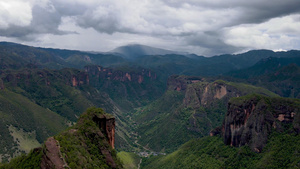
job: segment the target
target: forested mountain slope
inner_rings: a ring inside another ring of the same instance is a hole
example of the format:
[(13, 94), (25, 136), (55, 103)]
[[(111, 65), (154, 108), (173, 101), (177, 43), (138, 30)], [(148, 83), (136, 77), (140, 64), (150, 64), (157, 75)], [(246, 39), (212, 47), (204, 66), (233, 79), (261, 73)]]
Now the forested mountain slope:
[(218, 81), (209, 82), (200, 77), (180, 76), (171, 76), (168, 81), (168, 89), (164, 95), (154, 102), (144, 107), (139, 108), (133, 116), (135, 121), (137, 122), (137, 130), (139, 137), (140, 135), (139, 143), (156, 151), (170, 152), (179, 147), (179, 146), (192, 138), (202, 137), (209, 134), (210, 130), (222, 124), (227, 107), (227, 104), (230, 98), (237, 97), (252, 93), (258, 93), (269, 96), (275, 96), (277, 95), (265, 89), (241, 83), (235, 83), (218, 80)]
[(142, 168), (300, 168), (300, 139), (299, 135), (300, 127), (300, 123), (299, 100), (276, 97), (272, 98), (259, 95), (252, 95), (236, 98), (232, 98), (229, 103), (229, 107), (225, 116), (225, 120), (222, 127), (212, 133), (217, 135), (192, 140), (186, 143), (174, 152), (166, 156), (155, 156), (143, 159)]

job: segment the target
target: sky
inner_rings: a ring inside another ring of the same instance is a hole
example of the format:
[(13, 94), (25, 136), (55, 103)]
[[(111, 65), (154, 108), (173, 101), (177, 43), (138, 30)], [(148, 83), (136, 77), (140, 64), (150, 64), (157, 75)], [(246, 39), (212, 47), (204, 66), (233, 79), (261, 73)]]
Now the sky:
[(170, 50), (194, 53), (199, 55), (210, 56), (228, 53), (239, 53), (255, 49), (267, 49), (278, 51), (295, 49), (300, 51), (300, 0), (187, 0), (183, 1), (177, 0), (0, 0), (0, 41), (6, 41), (20, 43), (33, 46), (90, 51), (99, 51), (104, 52), (109, 51), (117, 47), (129, 44), (141, 44)]

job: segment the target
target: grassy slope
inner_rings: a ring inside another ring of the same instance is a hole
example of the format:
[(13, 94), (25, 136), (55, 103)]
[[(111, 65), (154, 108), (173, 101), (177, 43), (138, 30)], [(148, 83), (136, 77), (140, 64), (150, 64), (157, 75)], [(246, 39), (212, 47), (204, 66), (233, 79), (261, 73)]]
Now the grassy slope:
[(179, 138), (185, 137), (182, 132), (182, 126), (186, 123), (181, 119), (174, 115), (174, 111), (179, 107), (181, 102), (184, 97), (181, 92), (173, 91), (167, 91), (167, 93), (159, 99), (153, 103), (138, 110), (136, 117), (141, 122), (137, 130), (141, 138), (139, 141), (140, 144), (148, 146), (151, 148), (155, 147), (155, 151), (163, 150), (167, 143), (172, 142), (174, 146), (178, 146), (184, 143)]
[(263, 59), (253, 66), (248, 68), (227, 73), (226, 73), (224, 78), (231, 79), (231, 81), (244, 81), (250, 83), (254, 85), (263, 87), (278, 94), (283, 97), (300, 98), (300, 93), (299, 89), (300, 81), (299, 77), (300, 73), (300, 57), (289, 57), (287, 58), (273, 58)]
[(138, 167), (139, 162), (140, 164), (140, 159), (141, 159), (137, 154), (130, 152), (129, 152), (122, 151), (117, 153), (118, 158), (120, 159), (123, 164), (123, 167), (126, 169), (137, 169)]
[[(34, 103), (27, 98), (19, 94), (10, 91), (6, 89), (0, 91), (0, 108), (1, 126), (1, 130), (0, 132), (3, 137), (1, 140), (1, 145), (2, 145), (0, 150), (1, 154), (6, 154), (10, 156), (15, 152), (19, 152), (16, 148), (20, 149), (22, 151), (29, 151), (27, 150), (34, 147), (38, 144), (31, 144), (33, 147), (29, 145), (24, 145), (23, 142), (18, 144), (18, 143), (13, 141), (13, 137), (8, 133), (14, 134), (15, 138), (18, 132), (9, 131), (8, 127), (10, 126), (16, 129), (15, 131), (21, 131), (25, 133), (25, 137), (30, 135), (30, 133), (35, 133), (36, 138), (31, 138), (31, 141), (35, 143), (37, 142), (41, 143), (48, 137), (52, 135), (61, 131), (67, 127), (65, 119), (57, 114)], [(20, 138), (19, 141), (23, 141)], [(8, 160), (5, 157), (4, 160)]]
[(223, 143), (221, 137), (206, 137), (192, 140), (183, 145), (176, 151), (166, 156), (152, 157), (148, 159), (143, 159), (142, 168), (180, 168), (182, 169), (187, 168), (300, 168), (300, 135), (296, 135), (273, 133), (270, 138), (266, 147), (264, 148), (262, 153), (253, 153), (248, 146), (241, 147), (239, 148), (227, 146)]
[(15, 142), (17, 142), (19, 149), (20, 149), (26, 152), (24, 153), (29, 153), (31, 149), (41, 146), (41, 144), (36, 140), (36, 136), (35, 131), (33, 132), (26, 132), (22, 129), (18, 129), (12, 126), (12, 125), (10, 126), (9, 127), (9, 131), (13, 137)]

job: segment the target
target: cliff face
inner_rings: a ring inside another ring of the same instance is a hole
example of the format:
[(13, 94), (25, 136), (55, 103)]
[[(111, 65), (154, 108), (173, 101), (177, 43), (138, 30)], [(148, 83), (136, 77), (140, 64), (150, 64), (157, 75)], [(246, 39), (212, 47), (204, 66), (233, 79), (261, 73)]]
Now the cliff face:
[[(60, 144), (62, 154), (65, 154), (62, 159), (66, 159), (66, 163), (71, 167), (75, 165), (79, 165), (83, 168), (90, 168), (88, 167), (91, 163), (99, 166), (108, 166), (111, 168), (120, 168), (122, 167), (117, 159), (115, 149), (114, 151), (115, 131), (115, 118), (111, 115), (106, 113), (101, 109), (93, 108), (89, 108), (86, 113), (82, 114), (76, 126), (64, 133), (60, 135), (55, 137)], [(78, 157), (73, 156), (75, 152)], [(71, 149), (69, 144), (72, 144)], [(72, 160), (70, 156), (74, 157)], [(89, 158), (93, 159), (91, 162)], [(70, 138), (72, 139), (70, 142)]]
[(174, 147), (178, 146), (192, 138), (204, 136), (208, 135), (212, 129), (223, 124), (222, 123), (227, 109), (227, 105), (230, 98), (242, 96), (253, 92), (276, 96), (276, 94), (261, 88), (239, 83), (235, 83), (219, 80), (211, 82), (204, 78), (192, 76), (171, 76), (168, 80), (168, 91), (159, 99), (152, 104), (138, 110), (136, 120), (138, 124), (138, 131), (140, 136), (139, 143), (143, 145), (147, 145), (152, 149), (157, 151), (166, 150), (172, 151)]
[(228, 105), (228, 110), (226, 114), (223, 126), (215, 130), (210, 134), (213, 135), (222, 132), (223, 134), (225, 144), (235, 146), (242, 146), (246, 144), (250, 146), (253, 151), (257, 152), (261, 152), (262, 148), (266, 145), (269, 134), (274, 130), (281, 132), (294, 132), (299, 134), (300, 128), (300, 107), (299, 105), (300, 101), (295, 99), (277, 98), (270, 98), (259, 95), (252, 95), (244, 97), (231, 99)]
[(21, 71), (8, 70), (0, 72), (0, 89), (5, 88), (3, 83), (10, 83), (10, 85), (16, 86), (20, 83), (26, 83), (28, 86), (32, 81), (46, 84), (47, 85), (51, 85), (53, 82), (53, 80), (57, 80), (59, 78), (64, 81), (65, 84), (75, 87), (83, 85), (90, 85), (90, 77), (93, 82), (92, 86), (97, 86), (98, 81), (109, 80), (124, 82), (135, 82), (140, 84), (144, 82), (146, 77), (147, 79), (154, 80), (157, 78), (156, 73), (146, 69), (142, 69), (134, 71), (126, 71), (116, 70), (108, 68), (104, 68), (100, 66), (86, 66), (84, 71), (77, 70), (73, 69), (63, 69), (60, 71), (52, 71), (37, 69), (25, 69)]
[(121, 162), (117, 159), (115, 150), (113, 149), (114, 145), (115, 131), (115, 118), (111, 115), (105, 113), (102, 109), (96, 108), (89, 108), (86, 112), (81, 115), (79, 121), (72, 127), (56, 136), (48, 138), (43, 146), (39, 148), (36, 148), (27, 155), (22, 157), (23, 159), (20, 158), (12, 164), (7, 164), (13, 166), (10, 168), (28, 168), (28, 166), (32, 167), (45, 169), (56, 168), (60, 169), (67, 168), (122, 168)]
[[(212, 82), (208, 82), (205, 78), (190, 76), (171, 76), (168, 80), (167, 85), (168, 83), (168, 90), (172, 90), (179, 91), (184, 93), (185, 97), (182, 104), (186, 107), (191, 107), (195, 108), (204, 107), (213, 107), (218, 106), (216, 102), (221, 101), (226, 105), (230, 98), (234, 97), (238, 97), (253, 92), (249, 90), (253, 86), (248, 86), (244, 87), (249, 91), (245, 91), (238, 86), (245, 84), (231, 83), (225, 81), (219, 80)], [(261, 90), (260, 92), (265, 94), (265, 91)], [(257, 89), (251, 89), (254, 90), (259, 90)]]
[[(5, 88), (29, 98), (32, 102), (48, 110), (49, 109), (61, 116), (66, 118), (71, 121), (76, 121), (78, 116), (87, 108), (94, 105), (103, 107), (109, 113), (115, 113), (117, 121), (120, 120), (124, 122), (120, 123), (116, 131), (116, 138), (119, 144), (115, 144), (116, 147), (125, 147), (129, 145), (126, 139), (128, 134), (124, 128), (127, 127), (127, 118), (123, 118), (123, 112), (142, 105), (152, 101), (163, 93), (164, 89), (163, 83), (156, 79), (156, 74), (152, 71), (140, 68), (132, 69), (127, 69), (123, 68), (123, 70), (108, 69), (98, 66), (88, 66), (86, 71), (70, 68), (56, 70), (33, 68), (31, 69), (27, 68), (16, 70), (0, 70), (0, 91)], [(44, 132), (38, 132), (37, 137), (41, 143), (48, 137), (54, 133), (48, 134)], [(13, 124), (18, 123), (20, 126), (28, 123), (20, 118), (20, 122), (10, 118)], [(23, 109), (22, 104), (14, 104), (15, 107), (19, 106)], [(31, 130), (35, 130), (35, 128), (28, 125)], [(11, 147), (4, 146), (10, 151)], [(15, 108), (14, 111), (22, 113)], [(17, 119), (22, 116), (15, 116)], [(9, 134), (7, 129), (5, 132)], [(10, 141), (6, 142), (10, 145)], [(3, 150), (0, 150), (1, 155)], [(34, 120), (32, 123), (36, 123)]]
[[(95, 141), (100, 143), (99, 149), (101, 153), (104, 157), (106, 161), (106, 162), (110, 167), (115, 168), (117, 167), (117, 164), (112, 156), (111, 152), (108, 147), (102, 146), (103, 142), (108, 142), (108, 143), (114, 150), (115, 130), (115, 118), (108, 115), (102, 114), (93, 114), (92, 120), (100, 130), (94, 133), (85, 133), (86, 137), (91, 140), (99, 138), (101, 138), (97, 141), (96, 139)], [(41, 169), (56, 168), (69, 168), (67, 161), (66, 163), (67, 156), (63, 156), (62, 152), (61, 154), (61, 149), (60, 144), (58, 140), (54, 139), (54, 137), (49, 137), (45, 143), (45, 147), (43, 150), (40, 148), (38, 148), (34, 151), (43, 151), (43, 154), (41, 162)], [(68, 134), (75, 135), (77, 135), (77, 138), (80, 133), (77, 129), (72, 129), (68, 131)], [(81, 140), (80, 144), (85, 145), (89, 147), (87, 140)], [(64, 149), (64, 147), (61, 148)]]
[(100, 66), (85, 66), (85, 72), (96, 78), (99, 82), (100, 79), (104, 79), (113, 80), (124, 82), (128, 81), (132, 82), (136, 82), (140, 84), (143, 82), (145, 78), (150, 78), (148, 79), (154, 80), (157, 78), (156, 73), (146, 69), (142, 69), (137, 71), (129, 71), (115, 70), (108, 68), (104, 68)]
[(115, 119), (114, 117), (104, 116), (106, 115), (102, 115), (100, 116), (95, 116), (94, 115), (93, 120), (98, 126), (106, 137), (111, 147), (114, 148), (115, 138)]
[(200, 77), (186, 76), (173, 75), (168, 78), (167, 85), (169, 90), (184, 91), (186, 90), (189, 84), (200, 82), (204, 82), (205, 80), (205, 79)]
[(53, 168), (62, 169), (66, 167), (67, 168), (68, 166), (60, 151), (60, 149), (59, 142), (52, 137), (49, 137), (45, 143), (45, 147), (44, 149), (38, 148), (35, 149), (35, 151), (43, 151), (43, 155), (41, 161), (41, 169), (46, 169)]
[(3, 83), (2, 79), (0, 79), (0, 90), (4, 89), (5, 87)]

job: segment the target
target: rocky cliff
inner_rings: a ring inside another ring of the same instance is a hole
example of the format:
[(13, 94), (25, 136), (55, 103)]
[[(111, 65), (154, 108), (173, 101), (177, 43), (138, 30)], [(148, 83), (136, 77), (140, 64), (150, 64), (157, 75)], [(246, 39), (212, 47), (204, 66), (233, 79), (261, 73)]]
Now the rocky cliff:
[(90, 65), (92, 66), (85, 66), (85, 72), (97, 78), (98, 80), (103, 79), (113, 80), (125, 82), (125, 81), (136, 82), (140, 84), (140, 83), (144, 82), (144, 79), (147, 78), (152, 79), (150, 80), (155, 80), (157, 77), (156, 73), (155, 73), (150, 70), (145, 69), (127, 70), (120, 70), (116, 69), (116, 70), (109, 68), (105, 68), (100, 66), (94, 65)]
[(247, 84), (227, 82), (222, 80), (210, 81), (204, 78), (192, 76), (171, 76), (168, 80), (168, 90), (162, 97), (150, 105), (142, 108), (136, 113), (136, 117), (138, 124), (138, 131), (140, 136), (139, 143), (148, 146), (156, 151), (165, 150), (171, 150), (192, 138), (204, 136), (208, 135), (212, 129), (223, 124), (222, 123), (227, 109), (227, 104), (230, 98), (242, 96), (251, 93), (259, 93), (270, 96), (275, 96), (277, 95), (265, 89), (252, 86)]
[(10, 83), (10, 85), (16, 86), (20, 83), (26, 83), (26, 85), (29, 85), (30, 81), (33, 81), (41, 83), (42, 82), (48, 85), (52, 85), (52, 79), (58, 79), (53, 77), (58, 77), (64, 80), (65, 84), (75, 87), (83, 85), (89, 85), (90, 83), (90, 78), (94, 79), (93, 80), (94, 84), (90, 84), (94, 86), (101, 81), (110, 80), (124, 82), (135, 82), (140, 84), (144, 82), (146, 78), (154, 81), (157, 77), (156, 73), (155, 73), (150, 70), (145, 69), (123, 70), (116, 70), (94, 65), (96, 66), (85, 66), (84, 71), (79, 70), (75, 69), (63, 69), (59, 71), (55, 70), (52, 71), (43, 69), (24, 69), (21, 71), (9, 70), (5, 70), (0, 72), (0, 89), (5, 88), (3, 83)]
[(34, 149), (31, 153), (16, 160), (12, 160), (12, 162), (6, 165), (12, 168), (23, 168), (37, 166), (44, 169), (57, 168), (96, 168), (122, 168), (120, 161), (116, 158), (116, 153), (114, 149), (115, 129), (115, 118), (111, 115), (105, 113), (102, 109), (96, 108), (89, 108), (85, 113), (80, 116), (78, 123), (67, 130), (56, 136), (48, 138), (42, 147)]
[(236, 98), (231, 99), (228, 105), (228, 110), (225, 116), (223, 126), (216, 129), (211, 132), (211, 136), (222, 132), (224, 140), (224, 143), (228, 145), (237, 146), (249, 145), (252, 150), (256, 152), (261, 152), (263, 148), (266, 144), (269, 136), (272, 131), (294, 133), (299, 134), (300, 130), (300, 101), (296, 99), (281, 98), (277, 97), (273, 98), (267, 97), (260, 95), (249, 95), (244, 97)]
[(241, 83), (237, 83), (229, 82), (221, 80), (211, 81), (207, 79), (195, 76), (182, 76), (174, 75), (169, 78), (167, 83), (168, 85), (168, 90), (175, 91), (179, 91), (184, 93), (185, 97), (182, 103), (187, 107), (199, 108), (200, 107), (215, 107), (217, 103), (215, 102), (221, 101), (225, 104), (227, 104), (230, 98), (234, 97), (238, 97), (246, 95), (250, 93), (256, 93), (268, 96), (277, 96), (273, 93), (264, 89)]
[(114, 148), (115, 138), (115, 119), (116, 118), (105, 115), (101, 115), (99, 116), (95, 115), (93, 118), (93, 120), (98, 126), (106, 137), (111, 147)]

